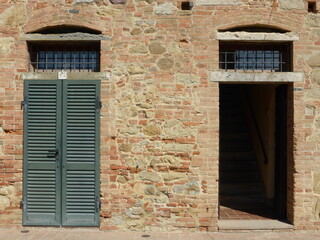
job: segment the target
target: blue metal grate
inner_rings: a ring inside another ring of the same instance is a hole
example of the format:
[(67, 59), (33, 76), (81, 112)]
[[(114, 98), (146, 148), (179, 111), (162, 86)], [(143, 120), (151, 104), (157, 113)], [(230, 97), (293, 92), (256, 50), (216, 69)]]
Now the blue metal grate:
[(219, 63), (220, 65), (220, 69), (229, 70), (257, 70), (279, 72), (284, 72), (289, 71), (289, 62), (288, 58), (287, 53), (283, 47), (278, 47), (268, 46), (264, 45), (263, 47), (255, 46), (238, 46), (238, 50), (236, 45), (227, 47), (223, 44), (220, 53), (220, 59)]
[(100, 71), (100, 47), (95, 44), (93, 45), (69, 45), (65, 46), (61, 45), (51, 46), (39, 45), (33, 44), (35, 45), (30, 46), (30, 61), (29, 70), (31, 71), (40, 72), (60, 70), (73, 71), (81, 71), (96, 72)]

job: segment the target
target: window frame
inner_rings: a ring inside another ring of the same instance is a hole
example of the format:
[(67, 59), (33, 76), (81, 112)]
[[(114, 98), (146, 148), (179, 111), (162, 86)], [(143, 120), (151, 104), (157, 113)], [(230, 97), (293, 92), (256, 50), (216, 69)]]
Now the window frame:
[[(101, 66), (101, 46), (100, 41), (32, 41), (28, 42), (29, 62), (28, 64), (29, 68), (29, 72), (54, 72), (58, 71), (83, 72), (100, 72)], [(39, 61), (39, 55), (40, 51), (44, 51), (46, 55), (49, 52), (71, 52), (75, 57), (74, 53), (85, 52), (93, 52), (95, 55), (94, 61), (90, 62), (81, 62), (80, 57), (76, 59), (73, 56), (73, 60), (65, 62), (58, 62), (56, 56), (53, 62), (43, 61)], [(62, 66), (64, 65), (71, 65), (68, 67)], [(48, 67), (48, 65), (52, 65), (55, 67)], [(44, 66), (39, 69), (39, 65)], [(76, 67), (77, 64), (80, 67)], [(86, 64), (89, 67), (85, 67)], [(58, 67), (61, 65), (62, 67)]]
[[(292, 42), (250, 42), (228, 41), (229, 42), (219, 41), (219, 69), (227, 71), (256, 71), (260, 72), (262, 71), (269, 72), (292, 72)], [(279, 64), (283, 62), (283, 69), (279, 71), (272, 70), (266, 69), (246, 69), (236, 68), (236, 65), (240, 62), (233, 61), (235, 62), (229, 62), (232, 66), (234, 63), (234, 68), (228, 68), (226, 65), (228, 61), (222, 61), (222, 54), (229, 51), (232, 52), (233, 50), (236, 54), (236, 51), (246, 51), (244, 50), (251, 51), (281, 51), (283, 60)]]

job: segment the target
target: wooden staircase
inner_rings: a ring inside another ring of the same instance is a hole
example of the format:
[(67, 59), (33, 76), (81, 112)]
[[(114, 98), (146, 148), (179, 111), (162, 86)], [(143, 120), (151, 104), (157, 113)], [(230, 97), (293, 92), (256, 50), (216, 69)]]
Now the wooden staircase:
[(220, 184), (219, 190), (220, 210), (224, 207), (235, 209), (243, 211), (265, 208), (265, 202), (263, 194), (263, 186), (261, 181), (260, 172), (256, 161), (251, 142), (244, 112), (241, 91), (242, 85), (221, 85), (220, 88), (220, 168)]

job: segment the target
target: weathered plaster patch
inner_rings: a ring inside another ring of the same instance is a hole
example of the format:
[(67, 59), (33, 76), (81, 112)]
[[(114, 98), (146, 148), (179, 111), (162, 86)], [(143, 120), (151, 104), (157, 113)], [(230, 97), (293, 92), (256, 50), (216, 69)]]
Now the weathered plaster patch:
[(217, 82), (302, 82), (304, 78), (304, 74), (302, 73), (286, 72), (264, 72), (260, 73), (252, 72), (211, 72), (210, 75), (210, 81)]
[(26, 10), (24, 5), (20, 4), (20, 5), (17, 4), (7, 9), (2, 13), (1, 12), (0, 26), (4, 26), (17, 27), (22, 26), (26, 21)]
[(0, 54), (5, 54), (10, 52), (10, 49), (14, 41), (14, 38), (10, 37), (4, 37), (0, 39)]
[(218, 40), (233, 41), (297, 41), (299, 40), (299, 36), (295, 33), (292, 32), (288, 33), (270, 33), (250, 32), (241, 31), (237, 32), (218, 32), (217, 34), (217, 38)]

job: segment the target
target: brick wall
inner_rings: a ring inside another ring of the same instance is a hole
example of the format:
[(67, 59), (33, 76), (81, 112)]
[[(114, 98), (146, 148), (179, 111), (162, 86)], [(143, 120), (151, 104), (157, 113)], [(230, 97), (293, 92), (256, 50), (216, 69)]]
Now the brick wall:
[(181, 1), (149, 0), (128, 0), (126, 4), (111, 4), (108, 0), (88, 1), (57, 0), (53, 1), (33, 1), (29, 0), (15, 1), (3, 0), (0, 4), (0, 100), (0, 227), (22, 226), (22, 213), (19, 207), (22, 196), (22, 125), (23, 113), (20, 109), (20, 102), (23, 98), (23, 74), (28, 71), (28, 54), (25, 41), (21, 40), (22, 35), (48, 26), (63, 25), (76, 25), (97, 29), (112, 39), (101, 41), (101, 71), (112, 74), (110, 78), (102, 80), (101, 147), (101, 230), (200, 231), (217, 231), (218, 209), (219, 106), (219, 84), (209, 81), (209, 71), (218, 70), (219, 43), (216, 39), (217, 30), (256, 24), (276, 27), (297, 33), (301, 39), (293, 44), (294, 71), (305, 73), (304, 82), (294, 83), (292, 99), (293, 103), (293, 147), (288, 170), (288, 217), (297, 229), (319, 229), (320, 197), (319, 121), (320, 15), (308, 13), (302, 1), (289, 1), (250, 0), (230, 1), (198, 0), (191, 11), (180, 10)]

